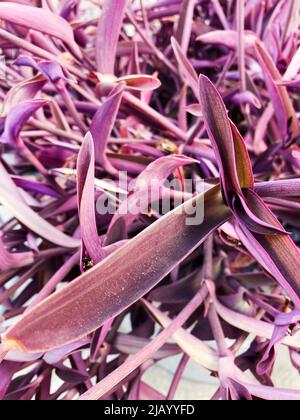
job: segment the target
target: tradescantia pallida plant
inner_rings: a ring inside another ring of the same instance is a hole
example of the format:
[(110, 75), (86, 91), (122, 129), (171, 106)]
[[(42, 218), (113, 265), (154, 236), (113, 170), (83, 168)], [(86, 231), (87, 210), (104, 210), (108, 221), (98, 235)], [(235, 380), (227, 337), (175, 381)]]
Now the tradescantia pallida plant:
[[(300, 370), (300, 324), (299, 179), (299, 100), (297, 80), (299, 61), (297, 2), (272, 1), (263, 5), (251, 1), (221, 2), (167, 0), (150, 6), (126, 1), (104, 0), (99, 7), (88, 1), (37, 4), (33, 1), (0, 2), (0, 18), (5, 24), (0, 30), (1, 47), (5, 58), (5, 73), (1, 86), (2, 114), (1, 118), (0, 203), (6, 211), (0, 234), (0, 300), (3, 315), (0, 360), (0, 398), (5, 399), (173, 399), (180, 384), (180, 379), (189, 360), (199, 364), (216, 377), (216, 391), (212, 399), (300, 399), (300, 390), (274, 387), (273, 372), (279, 346), (288, 346), (290, 360), (296, 372)], [(168, 392), (163, 394), (145, 382), (144, 373), (158, 361), (175, 355), (182, 356)], [(115, 214), (101, 212), (98, 205), (113, 196), (116, 207)], [(177, 180), (181, 188), (187, 178), (192, 180), (192, 191), (168, 188), (166, 181)], [(154, 178), (158, 181), (155, 199), (147, 193)], [(121, 171), (126, 171), (129, 177), (121, 186), (117, 181)], [(61, 379), (61, 386), (53, 393), (54, 372)], [(189, 223), (201, 210), (204, 216), (196, 223)], [(168, 212), (161, 211), (164, 202), (172, 203)], [(134, 212), (136, 203), (143, 203), (142, 211)], [(124, 324), (130, 324), (129, 333), (122, 333)], [(196, 186), (204, 179), (202, 193)]]

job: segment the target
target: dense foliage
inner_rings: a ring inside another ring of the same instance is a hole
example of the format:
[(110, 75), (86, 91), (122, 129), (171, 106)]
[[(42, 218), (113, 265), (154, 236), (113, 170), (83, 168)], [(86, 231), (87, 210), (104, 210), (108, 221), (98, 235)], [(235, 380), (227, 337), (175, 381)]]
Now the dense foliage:
[[(0, 149), (0, 297), (1, 312), (0, 398), (9, 400), (110, 399), (173, 399), (189, 359), (199, 364), (220, 382), (213, 399), (235, 400), (244, 399), (300, 399), (300, 390), (275, 388), (273, 371), (280, 345), (288, 347), (290, 360), (285, 361), (300, 373), (300, 224), (299, 71), (300, 67), (299, 0), (158, 0), (154, 2), (122, 0), (18, 0), (0, 3), (1, 84)], [(182, 355), (166, 396), (144, 380), (145, 372), (158, 362), (176, 355)], [(148, 194), (155, 179), (156, 197)]]

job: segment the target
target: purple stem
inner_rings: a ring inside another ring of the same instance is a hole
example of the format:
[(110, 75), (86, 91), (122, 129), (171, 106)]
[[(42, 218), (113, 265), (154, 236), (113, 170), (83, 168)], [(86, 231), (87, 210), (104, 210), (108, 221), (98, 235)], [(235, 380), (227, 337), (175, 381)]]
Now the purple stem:
[(175, 396), (178, 386), (183, 374), (186, 367), (190, 359), (186, 354), (184, 354), (180, 362), (172, 381), (166, 400), (173, 400)]
[(151, 357), (152, 354), (159, 350), (164, 343), (183, 325), (203, 302), (207, 295), (208, 291), (207, 286), (203, 285), (201, 289), (179, 314), (169, 326), (165, 329), (154, 339), (140, 351), (136, 353), (134, 357), (130, 358), (106, 377), (99, 383), (80, 397), (79, 400), (96, 400), (103, 398), (112, 393), (119, 387), (120, 382), (124, 380), (129, 375)]

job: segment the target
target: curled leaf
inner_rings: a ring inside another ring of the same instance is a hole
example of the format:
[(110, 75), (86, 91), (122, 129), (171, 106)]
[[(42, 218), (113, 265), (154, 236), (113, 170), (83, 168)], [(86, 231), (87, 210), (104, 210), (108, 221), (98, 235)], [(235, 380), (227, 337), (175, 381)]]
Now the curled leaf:
[(68, 248), (77, 248), (80, 246), (80, 242), (61, 232), (47, 221), (41, 217), (28, 206), (14, 195), (11, 191), (0, 185), (0, 203), (21, 223), (28, 227), (32, 231), (49, 241), (60, 246)]
[(7, 116), (10, 110), (20, 103), (23, 102), (29, 101), (35, 98), (38, 93), (43, 87), (46, 83), (46, 81), (41, 75), (37, 75), (37, 76), (19, 83), (12, 88), (8, 93), (4, 101), (2, 113), (3, 117)]
[(277, 69), (272, 59), (261, 42), (256, 42), (255, 46), (257, 55), (262, 68), (268, 90), (273, 106), (280, 130), (284, 138), (288, 136), (293, 139), (299, 134), (299, 123), (291, 100), (285, 86), (280, 86), (275, 82), (281, 78), (280, 72)]
[(241, 192), (241, 188), (239, 183), (237, 170), (236, 159), (231, 126), (227, 114), (222, 98), (208, 78), (202, 75), (200, 77), (200, 102), (203, 114), (205, 125), (212, 143), (216, 155), (218, 160), (224, 193), (228, 202), (230, 202), (230, 195), (234, 192)]
[(117, 171), (109, 161), (106, 155), (106, 151), (107, 143), (117, 116), (121, 102), (124, 88), (122, 83), (112, 94), (100, 107), (94, 117), (91, 125), (90, 130), (95, 146), (95, 156), (96, 162), (103, 166), (104, 169), (109, 173), (113, 175), (117, 175)]
[(116, 79), (116, 82), (121, 83), (125, 83), (126, 87), (130, 89), (130, 90), (143, 91), (151, 91), (157, 89), (161, 86), (161, 82), (155, 77), (154, 76), (141, 74), (137, 75), (132, 74), (132, 75), (123, 76)]
[(95, 264), (102, 260), (105, 256), (97, 230), (95, 208), (95, 188), (94, 184), (95, 178), (95, 163), (94, 144), (90, 133), (88, 133), (85, 138), (78, 156), (77, 165), (78, 202), (79, 216), (83, 246), (83, 255), (85, 255), (85, 250), (94, 263)]
[(39, 100), (32, 100), (23, 102), (16, 105), (10, 110), (6, 118), (5, 122), (4, 131), (1, 136), (0, 141), (7, 143), (12, 145), (17, 143), (21, 130), (23, 126), (32, 115), (39, 109), (47, 103), (47, 101), (41, 99)]

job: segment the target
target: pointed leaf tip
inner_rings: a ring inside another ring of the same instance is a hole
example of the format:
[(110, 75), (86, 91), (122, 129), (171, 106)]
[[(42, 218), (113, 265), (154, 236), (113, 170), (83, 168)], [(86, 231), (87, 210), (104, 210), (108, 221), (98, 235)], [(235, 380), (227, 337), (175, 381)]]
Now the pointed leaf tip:
[(221, 178), (225, 196), (229, 204), (230, 202), (230, 194), (234, 192), (242, 193), (238, 178), (234, 144), (232, 130), (223, 99), (211, 81), (205, 75), (200, 75), (199, 81), (200, 95), (200, 102), (206, 128), (218, 161)]

